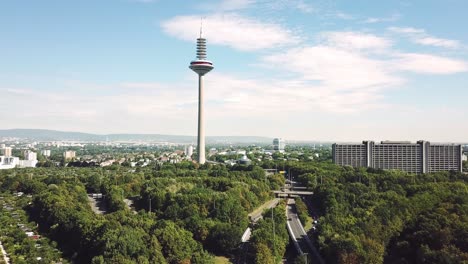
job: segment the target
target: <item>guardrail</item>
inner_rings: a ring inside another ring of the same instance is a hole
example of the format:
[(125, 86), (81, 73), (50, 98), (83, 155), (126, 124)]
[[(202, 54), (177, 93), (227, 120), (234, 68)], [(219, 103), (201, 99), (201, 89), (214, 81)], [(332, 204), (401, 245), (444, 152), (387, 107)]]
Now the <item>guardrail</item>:
[(249, 229), (248, 227), (244, 233), (241, 238), (241, 242), (243, 243), (247, 242), (250, 238), (251, 233), (251, 229), (249, 226)]

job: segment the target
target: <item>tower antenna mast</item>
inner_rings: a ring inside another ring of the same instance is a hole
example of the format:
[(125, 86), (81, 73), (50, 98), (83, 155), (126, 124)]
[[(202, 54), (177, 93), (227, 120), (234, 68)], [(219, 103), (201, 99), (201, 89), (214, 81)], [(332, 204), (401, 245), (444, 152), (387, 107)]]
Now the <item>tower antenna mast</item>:
[(203, 17), (201, 17), (200, 20), (200, 37), (198, 38), (202, 38), (202, 34), (203, 24)]

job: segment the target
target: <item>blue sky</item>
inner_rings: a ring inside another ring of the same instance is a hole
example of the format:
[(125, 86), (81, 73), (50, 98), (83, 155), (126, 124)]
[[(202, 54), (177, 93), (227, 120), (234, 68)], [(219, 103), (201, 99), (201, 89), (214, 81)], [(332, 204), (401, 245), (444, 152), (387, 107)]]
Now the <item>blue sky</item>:
[(0, 2), (0, 101), (0, 128), (39, 128), (100, 133), (158, 133), (196, 135), (197, 110), (197, 77), (187, 66), (195, 56), (195, 40), (199, 32), (200, 18), (204, 18), (204, 34), (208, 42), (208, 58), (214, 62), (215, 69), (206, 76), (206, 135), (251, 135), (278, 137), (294, 140), (360, 141), (364, 139), (395, 140), (468, 141), (467, 103), (468, 97), (468, 37), (466, 33), (468, 2), (463, 0), (433, 1), (394, 1), (218, 0), (214, 1), (112, 0), (48, 1), (5, 0)]

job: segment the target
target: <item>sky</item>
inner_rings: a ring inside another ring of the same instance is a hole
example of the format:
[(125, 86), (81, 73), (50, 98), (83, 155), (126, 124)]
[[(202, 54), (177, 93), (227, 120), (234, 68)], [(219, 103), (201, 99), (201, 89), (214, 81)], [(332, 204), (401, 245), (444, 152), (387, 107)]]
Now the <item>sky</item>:
[(0, 0), (0, 129), (21, 128), (35, 128), (96, 133), (140, 133), (186, 135), (197, 135), (197, 75), (188, 68), (190, 61), (195, 59), (196, 40), (203, 20), (203, 36), (207, 39), (208, 57), (214, 64), (214, 70), (205, 76), (206, 136), (256, 136), (281, 137), (287, 140), (355, 141), (368, 140), (427, 140), (435, 142), (468, 142), (468, 35), (466, 31), (468, 0), (398, 0), (392, 1), (350, 0), (207, 0), (201, 1), (179, 0)]

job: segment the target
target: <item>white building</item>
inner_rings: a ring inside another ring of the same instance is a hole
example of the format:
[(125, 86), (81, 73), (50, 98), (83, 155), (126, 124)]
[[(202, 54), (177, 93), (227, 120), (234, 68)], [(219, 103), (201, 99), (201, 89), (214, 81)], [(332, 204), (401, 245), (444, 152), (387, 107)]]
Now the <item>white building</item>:
[(275, 151), (284, 152), (285, 147), (285, 143), (283, 139), (281, 138), (275, 138), (273, 141), (273, 148)]
[(41, 150), (41, 153), (43, 156), (50, 157), (51, 153), (50, 155), (51, 151), (49, 150)]
[(112, 159), (107, 161), (101, 162), (100, 167), (102, 167), (111, 166), (115, 161), (115, 159)]
[(193, 154), (193, 147), (191, 144), (190, 146), (186, 146), (185, 153), (187, 157), (191, 157)]
[(25, 152), (24, 150), (24, 159), (29, 161), (36, 160), (37, 160), (37, 153), (30, 150), (26, 150)]
[(4, 156), (0, 156), (0, 169), (10, 169), (15, 168), (18, 164), (19, 166), (19, 159), (18, 157)]
[(19, 160), (19, 164), (18, 164), (20, 168), (25, 168), (29, 167), (34, 168), (38, 162), (37, 160)]
[(66, 150), (63, 154), (63, 156), (65, 160), (70, 159), (72, 159), (76, 157), (76, 152), (71, 150), (67, 151)]
[(37, 157), (37, 153), (30, 150), (25, 150), (24, 153), (24, 160), (19, 160), (19, 164), (18, 164), (20, 168), (32, 167), (36, 167), (36, 165), (38, 162)]

